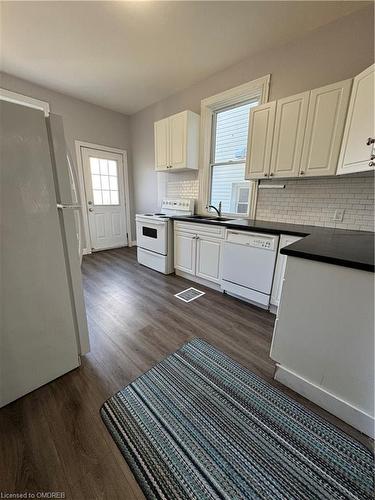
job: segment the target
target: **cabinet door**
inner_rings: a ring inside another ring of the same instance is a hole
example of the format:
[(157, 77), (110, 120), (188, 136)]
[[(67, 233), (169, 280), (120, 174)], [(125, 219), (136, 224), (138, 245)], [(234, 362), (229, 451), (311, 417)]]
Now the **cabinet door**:
[(276, 101), (275, 101), (257, 107), (250, 111), (248, 142), (248, 148), (246, 164), (246, 179), (256, 179), (268, 177), (270, 165), (272, 143), (274, 128), (276, 109)]
[(340, 148), (348, 105), (352, 80), (350, 79), (316, 89), (311, 91), (305, 136), (303, 149), (301, 166), (299, 174), (309, 176), (334, 175), (336, 172)]
[(174, 243), (174, 268), (189, 274), (195, 275), (196, 265), (196, 235), (187, 233), (179, 232), (175, 232)]
[(301, 237), (286, 235), (281, 235), (278, 254), (276, 264), (273, 283), (270, 303), (278, 307), (280, 303), (280, 301), (284, 279), (287, 257), (286, 255), (282, 255), (280, 252), (281, 249), (301, 239)]
[(187, 148), (186, 150), (187, 130), (187, 112), (183, 112), (169, 117), (169, 155), (170, 167), (173, 169), (186, 168), (186, 156)]
[(309, 96), (310, 92), (305, 92), (300, 94), (281, 99), (277, 101), (275, 125), (271, 163), (270, 176), (281, 177), (294, 177), (298, 176), (300, 166), (304, 136), (306, 124)]
[(154, 130), (155, 152), (155, 170), (161, 171), (166, 170), (169, 166), (169, 119), (168, 118), (161, 120), (154, 123)]
[(375, 65), (373, 65), (354, 78), (351, 96), (344, 133), (337, 174), (341, 174), (373, 170), (375, 163), (371, 157), (374, 153), (374, 143), (371, 143), (371, 139), (375, 139), (374, 112), (375, 107), (374, 96), (374, 73)]
[(197, 253), (196, 272), (196, 276), (218, 283), (220, 283), (221, 256), (222, 252), (222, 243), (220, 240), (204, 237), (197, 235)]

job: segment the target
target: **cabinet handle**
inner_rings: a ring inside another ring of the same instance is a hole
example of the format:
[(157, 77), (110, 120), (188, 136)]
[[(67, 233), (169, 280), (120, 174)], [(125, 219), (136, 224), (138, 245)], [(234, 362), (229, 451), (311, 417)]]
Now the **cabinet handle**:
[(371, 144), (375, 143), (375, 139), (370, 137), (367, 139), (366, 145), (370, 146)]
[(266, 173), (264, 173), (264, 176), (267, 177), (269, 175)]
[(270, 176), (271, 176), (275, 175), (271, 172), (269, 175)]
[(304, 171), (302, 171), (301, 170), (300, 175), (304, 175)]
[(375, 154), (371, 154), (370, 159), (370, 160), (374, 160), (375, 158)]
[(369, 165), (370, 167), (374, 167), (375, 166), (375, 162), (371, 161), (370, 160)]

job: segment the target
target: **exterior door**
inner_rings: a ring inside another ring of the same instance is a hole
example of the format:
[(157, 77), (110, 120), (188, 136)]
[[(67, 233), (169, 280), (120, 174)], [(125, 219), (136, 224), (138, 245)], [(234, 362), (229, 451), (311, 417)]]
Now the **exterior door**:
[(275, 127), (273, 143), (270, 176), (285, 177), (297, 177), (299, 172), (306, 123), (309, 99), (310, 92), (305, 92), (300, 94), (284, 98), (277, 101)]
[(124, 173), (123, 158), (121, 154), (109, 152), (97, 149), (82, 148), (82, 155), (85, 187), (91, 245), (92, 250), (96, 251), (110, 248), (121, 247), (127, 245), (127, 233), (125, 212), (124, 179)]
[(195, 275), (196, 263), (196, 235), (182, 232), (175, 232), (175, 239), (174, 260), (175, 268), (189, 274)]

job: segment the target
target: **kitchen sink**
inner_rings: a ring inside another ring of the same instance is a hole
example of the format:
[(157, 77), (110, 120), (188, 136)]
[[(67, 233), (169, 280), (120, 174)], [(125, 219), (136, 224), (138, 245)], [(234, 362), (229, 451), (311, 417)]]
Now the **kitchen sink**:
[(222, 221), (226, 221), (233, 220), (230, 218), (214, 216), (196, 215), (193, 215), (188, 217), (190, 218), (188, 219), (203, 220)]
[(228, 220), (232, 220), (231, 218), (227, 217), (220, 217), (212, 215), (189, 215), (188, 217), (189, 219), (202, 220), (216, 220), (220, 222), (224, 222)]
[(233, 219), (230, 218), (214, 216), (209, 216), (205, 217), (202, 217), (207, 220), (224, 221), (228, 221)]

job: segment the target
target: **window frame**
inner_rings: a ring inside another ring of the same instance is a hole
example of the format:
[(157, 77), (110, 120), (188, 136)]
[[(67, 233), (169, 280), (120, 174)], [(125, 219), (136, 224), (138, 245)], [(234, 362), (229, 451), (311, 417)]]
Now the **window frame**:
[[(270, 78), (270, 74), (239, 86), (207, 98), (201, 101), (201, 132), (199, 182), (200, 189), (199, 198), (200, 212), (204, 214), (209, 213), (206, 207), (210, 204), (211, 186), (211, 158), (214, 141), (213, 140), (213, 119), (216, 112), (224, 110), (228, 108), (241, 105), (255, 98), (259, 98), (259, 105), (268, 102)], [(225, 213), (225, 215), (229, 215), (234, 218), (253, 217), (255, 216), (257, 189), (257, 181), (250, 181), (250, 201), (247, 214), (239, 214)]]

